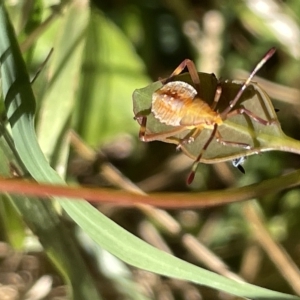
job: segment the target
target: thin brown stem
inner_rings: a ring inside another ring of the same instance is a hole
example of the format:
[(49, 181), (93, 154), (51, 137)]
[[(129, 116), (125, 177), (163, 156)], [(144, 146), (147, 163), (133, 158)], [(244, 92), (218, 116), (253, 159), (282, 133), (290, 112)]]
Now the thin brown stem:
[(243, 187), (227, 189), (220, 191), (214, 191), (198, 193), (158, 193), (147, 196), (133, 194), (128, 192), (99, 188), (76, 187), (45, 184), (40, 184), (36, 182), (17, 179), (10, 179), (0, 178), (0, 190), (2, 193), (21, 194), (48, 198), (54, 196), (68, 197), (76, 199), (83, 198), (92, 202), (107, 203), (113, 203), (125, 206), (132, 206), (138, 203), (153, 205), (158, 207), (179, 208), (196, 208), (220, 205), (241, 201), (264, 196), (271, 193), (273, 194), (288, 188), (294, 187), (300, 185), (300, 170), (290, 174), (267, 180), (258, 183)]

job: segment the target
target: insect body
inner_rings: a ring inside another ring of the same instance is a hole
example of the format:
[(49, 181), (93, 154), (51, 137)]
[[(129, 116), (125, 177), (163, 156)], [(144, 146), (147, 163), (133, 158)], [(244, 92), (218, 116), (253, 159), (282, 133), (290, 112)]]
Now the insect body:
[(191, 85), (182, 81), (174, 81), (166, 84), (160, 89), (153, 93), (152, 100), (152, 111), (155, 117), (167, 125), (176, 126), (184, 126), (189, 129), (200, 128), (212, 128), (215, 123), (219, 125), (223, 122), (219, 114), (211, 109), (211, 107), (197, 96), (198, 94), (195, 88)]
[(232, 164), (235, 167), (239, 169), (239, 171), (243, 173), (244, 174), (245, 174), (245, 170), (244, 170), (243, 166), (242, 166), (247, 158), (248, 157), (243, 156), (235, 159), (233, 159)]
[[(151, 106), (147, 112), (142, 112), (135, 115), (135, 118), (139, 120), (141, 126), (139, 136), (142, 141), (148, 142), (156, 140), (171, 139), (176, 140), (177, 148), (180, 149), (183, 145), (193, 143), (203, 129), (210, 129), (211, 133), (195, 160), (187, 180), (188, 184), (192, 182), (198, 165), (204, 153), (214, 138), (223, 145), (235, 146), (250, 149), (250, 144), (237, 141), (224, 140), (218, 128), (229, 117), (242, 114), (246, 115), (253, 120), (263, 125), (268, 125), (273, 124), (276, 120), (266, 120), (260, 117), (241, 105), (237, 109), (235, 106), (255, 74), (262, 66), (275, 52), (275, 48), (271, 48), (264, 56), (251, 73), (247, 80), (243, 83), (235, 96), (223, 110), (219, 113), (216, 108), (222, 93), (222, 87), (220, 83), (216, 85), (211, 106), (199, 97), (202, 93), (199, 76), (193, 62), (187, 59), (182, 62), (174, 71), (169, 78), (162, 80), (163, 86), (153, 92)], [(152, 133), (147, 133), (147, 119), (151, 112), (160, 123), (169, 125), (168, 130), (162, 132)], [(183, 71), (186, 66), (191, 78), (192, 84), (182, 81), (172, 81), (174, 77)], [(179, 138), (175, 136), (188, 130), (188, 133)]]

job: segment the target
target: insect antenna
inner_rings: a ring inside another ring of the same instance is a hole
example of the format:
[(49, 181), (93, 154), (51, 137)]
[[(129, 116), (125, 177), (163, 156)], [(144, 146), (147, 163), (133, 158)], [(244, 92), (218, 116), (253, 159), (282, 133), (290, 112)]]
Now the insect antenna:
[(240, 89), (235, 97), (232, 101), (230, 101), (229, 105), (221, 114), (221, 116), (223, 120), (226, 119), (227, 114), (229, 113), (236, 104), (242, 95), (245, 90), (251, 82), (251, 81), (255, 75), (268, 60), (273, 56), (276, 51), (276, 50), (275, 46), (268, 51), (258, 63), (252, 71), (251, 73)]
[[(220, 115), (223, 121), (224, 120), (225, 120), (228, 114), (237, 103), (240, 98), (245, 90), (251, 82), (251, 81), (255, 75), (268, 60), (273, 56), (276, 51), (276, 50), (275, 46), (269, 50), (257, 64), (250, 74), (246, 81), (245, 81), (235, 97), (232, 101), (230, 101), (228, 106)], [(196, 159), (193, 164), (190, 172), (187, 179), (187, 184), (191, 184), (195, 176), (196, 171), (202, 157), (204, 153), (210, 144), (217, 133), (218, 129), (218, 124), (214, 124), (214, 127), (212, 132), (209, 138), (203, 147), (200, 153)]]

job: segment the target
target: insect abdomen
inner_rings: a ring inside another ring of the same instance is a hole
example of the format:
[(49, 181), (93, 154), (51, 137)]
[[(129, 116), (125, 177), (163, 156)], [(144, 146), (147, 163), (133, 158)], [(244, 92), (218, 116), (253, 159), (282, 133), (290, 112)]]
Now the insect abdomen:
[(202, 127), (209, 127), (215, 123), (220, 124), (222, 121), (218, 113), (212, 110), (208, 104), (199, 98), (197, 98), (197, 91), (193, 86), (185, 82), (177, 81), (166, 83), (162, 88), (161, 88), (154, 92), (152, 98), (152, 111), (155, 117), (161, 122), (167, 125), (176, 126), (181, 126), (196, 127), (200, 125), (205, 125)]

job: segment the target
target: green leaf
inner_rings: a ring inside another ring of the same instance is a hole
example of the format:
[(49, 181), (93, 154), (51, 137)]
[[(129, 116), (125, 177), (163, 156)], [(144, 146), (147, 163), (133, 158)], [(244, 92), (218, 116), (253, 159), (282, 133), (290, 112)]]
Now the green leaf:
[(134, 52), (129, 42), (119, 28), (106, 18), (98, 11), (93, 11), (90, 17), (89, 25), (87, 29), (86, 43), (84, 53), (81, 82), (78, 93), (77, 119), (75, 117), (75, 127), (78, 133), (91, 145), (96, 146), (103, 142), (111, 139), (119, 134), (126, 133), (133, 133), (137, 130), (136, 123), (132, 120), (131, 99), (132, 91), (138, 86), (143, 86), (149, 82), (144, 73), (142, 62)]
[(0, 211), (1, 225), (1, 230), (5, 231), (6, 239), (13, 248), (19, 250), (23, 249), (24, 241), (26, 235), (25, 230), (24, 222), (12, 203), (13, 201), (9, 195), (0, 195)]
[(89, 11), (82, 6), (79, 14), (78, 12), (79, 8), (75, 5), (69, 8), (63, 19), (59, 20), (51, 29), (56, 33), (53, 37), (55, 40), (53, 46), (54, 50), (48, 65), (47, 84), (45, 89), (45, 93), (41, 95), (43, 99), (39, 99), (40, 107), (37, 123), (37, 129), (40, 145), (47, 158), (51, 158), (55, 155), (54, 151), (57, 151), (58, 141), (65, 133), (71, 118), (76, 100), (78, 82), (80, 75), (81, 58), (84, 42), (84, 35), (88, 21)]
[[(8, 195), (0, 195), (0, 222), (1, 234), (5, 235), (6, 239), (14, 248), (19, 250), (23, 247), (25, 236), (25, 229), (24, 222), (20, 216), (17, 212), (13, 204), (12, 199), (15, 197)], [(0, 157), (1, 165), (0, 172), (1, 176), (5, 177), (9, 177), (11, 170), (10, 171), (11, 166), (17, 164), (16, 160), (9, 147), (6, 140), (7, 134), (4, 127), (0, 124), (1, 133), (0, 142)]]
[[(247, 156), (265, 151), (274, 150), (288, 151), (298, 153), (300, 152), (300, 143), (286, 136), (282, 131), (271, 101), (266, 93), (256, 83), (252, 82), (247, 88), (233, 110), (241, 105), (250, 111), (255, 115), (265, 120), (274, 120), (276, 123), (269, 125), (264, 125), (252, 119), (245, 114), (228, 117), (218, 128), (221, 135), (224, 141), (244, 143), (250, 146), (250, 149), (246, 149), (237, 145), (223, 145), (214, 139), (209, 146), (203, 155), (201, 162), (208, 163), (213, 163), (231, 160), (243, 156)], [(152, 94), (163, 85), (160, 81), (152, 84), (144, 88), (135, 90), (133, 96), (133, 104), (134, 114), (138, 116), (143, 115), (147, 116), (147, 133), (154, 133), (158, 134), (156, 140), (178, 144), (178, 139), (183, 139), (190, 131), (189, 127), (179, 133), (163, 136), (165, 132), (176, 129), (176, 127), (165, 125), (155, 118), (151, 110)], [(242, 81), (219, 81), (222, 88), (222, 94), (217, 106), (217, 110), (220, 114), (234, 98), (243, 83)], [(199, 73), (201, 88), (199, 95), (201, 99), (209, 104), (213, 101), (215, 92), (218, 82), (213, 74)], [(204, 145), (210, 137), (212, 129), (204, 129), (198, 137), (192, 143), (183, 145), (182, 151), (192, 159), (196, 159)], [(189, 73), (185, 73), (178, 76), (174, 77), (173, 81), (183, 81), (191, 84)]]
[[(35, 132), (34, 125), (35, 101), (26, 68), (23, 60), (10, 22), (4, 7), (3, 2), (0, 2), (0, 45), (1, 67), (2, 90), (8, 117), (10, 124), (16, 150), (28, 172), (37, 180), (46, 182), (52, 180), (52, 182), (63, 183), (63, 181), (53, 169), (49, 165), (38, 144)], [(34, 198), (20, 197), (14, 197), (14, 203), (23, 216), (30, 228), (37, 234), (49, 257), (65, 278), (72, 285), (73, 293), (73, 299), (87, 299), (90, 297), (94, 299), (100, 299), (96, 288), (88, 271), (70, 234), (60, 219), (51, 202), (44, 202)], [(78, 269), (86, 275), (82, 277)], [(7, 160), (9, 163), (12, 159), (8, 156)], [(14, 149), (12, 145), (9, 149)]]

